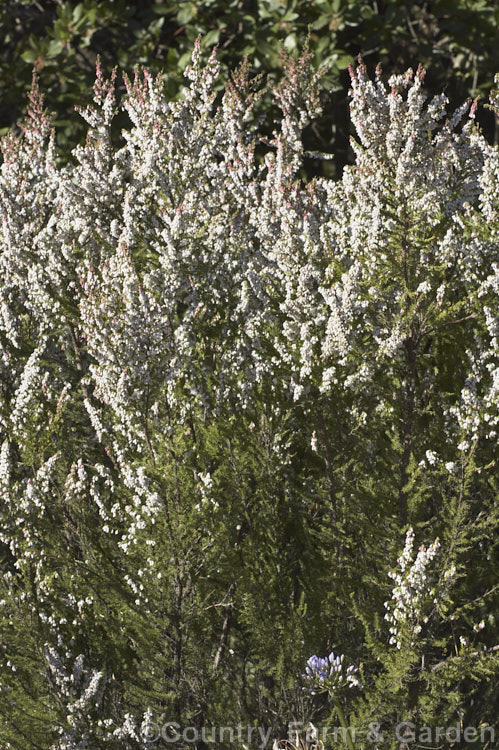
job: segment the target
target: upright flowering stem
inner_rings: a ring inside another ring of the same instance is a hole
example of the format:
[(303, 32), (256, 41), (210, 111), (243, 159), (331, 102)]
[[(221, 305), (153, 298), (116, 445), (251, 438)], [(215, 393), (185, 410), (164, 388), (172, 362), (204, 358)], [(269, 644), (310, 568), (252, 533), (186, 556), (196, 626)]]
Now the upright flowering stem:
[(306, 672), (303, 676), (309, 683), (309, 689), (312, 694), (327, 692), (331, 698), (341, 725), (345, 731), (346, 742), (349, 750), (355, 750), (348, 723), (338, 698), (338, 692), (343, 689), (362, 686), (356, 675), (358, 670), (354, 665), (344, 668), (344, 655), (336, 656), (331, 652), (328, 657), (321, 658), (314, 655), (307, 662)]
[(354, 750), (354, 744), (350, 732), (350, 728), (346, 719), (340, 703), (338, 699), (332, 690), (330, 690), (329, 693), (336, 711), (341, 725), (345, 730), (345, 734), (347, 745), (350, 750)]

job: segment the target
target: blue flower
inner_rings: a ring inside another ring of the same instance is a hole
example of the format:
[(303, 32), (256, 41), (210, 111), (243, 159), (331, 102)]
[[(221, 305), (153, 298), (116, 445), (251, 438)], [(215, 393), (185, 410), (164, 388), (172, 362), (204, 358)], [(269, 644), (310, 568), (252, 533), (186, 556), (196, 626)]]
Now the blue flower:
[(313, 655), (308, 659), (304, 674), (302, 675), (309, 684), (308, 688), (313, 695), (318, 692), (335, 691), (344, 686), (353, 687), (361, 687), (360, 683), (355, 675), (358, 670), (355, 666), (350, 666), (345, 669), (343, 665), (344, 655), (336, 656), (332, 651), (328, 657), (320, 657)]

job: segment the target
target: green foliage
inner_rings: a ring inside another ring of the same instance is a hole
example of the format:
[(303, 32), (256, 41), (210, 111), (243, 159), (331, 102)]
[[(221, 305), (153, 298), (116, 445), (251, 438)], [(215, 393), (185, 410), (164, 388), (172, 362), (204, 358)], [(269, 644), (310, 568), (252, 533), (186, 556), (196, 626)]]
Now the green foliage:
[[(98, 54), (109, 71), (116, 65), (127, 71), (144, 64), (151, 72), (166, 71), (169, 96), (177, 96), (183, 87), (182, 73), (188, 63), (194, 41), (200, 34), (206, 51), (216, 44), (226, 70), (232, 70), (247, 55), (255, 73), (264, 72), (275, 83), (281, 76), (283, 50), (296, 56), (308, 36), (315, 66), (327, 69), (322, 89), (333, 92), (323, 118), (314, 124), (312, 133), (306, 135), (307, 142), (337, 155), (337, 170), (348, 160), (348, 118), (345, 69), (361, 54), (367, 61), (381, 62), (387, 70), (400, 72), (419, 63), (431, 70), (428, 85), (432, 91), (446, 90), (453, 102), (460, 102), (468, 96), (487, 95), (499, 65), (496, 35), (499, 11), (493, 2), (465, 0), (409, 3), (402, 0), (291, 0), (203, 0), (197, 1), (148, 0), (137, 4), (120, 0), (48, 0), (42, 4), (25, 0), (9, 0), (0, 7), (0, 36), (3, 42), (0, 58), (0, 131), (12, 126), (20, 118), (24, 95), (29, 89), (32, 67), (40, 76), (50, 110), (55, 111), (60, 146), (66, 151), (82, 139), (83, 130), (72, 112), (76, 101), (83, 103), (92, 82)], [(332, 168), (330, 163), (308, 162), (308, 172)], [(267, 129), (271, 131), (274, 114), (267, 100)], [(494, 134), (494, 122), (484, 119), (489, 132)]]

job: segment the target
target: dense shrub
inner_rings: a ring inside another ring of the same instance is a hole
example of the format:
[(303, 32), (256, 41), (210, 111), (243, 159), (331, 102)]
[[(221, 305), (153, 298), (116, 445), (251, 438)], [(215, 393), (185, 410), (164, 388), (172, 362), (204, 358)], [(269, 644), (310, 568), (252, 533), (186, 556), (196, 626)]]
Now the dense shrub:
[[(98, 68), (93, 105), (80, 111), (88, 127), (87, 141), (62, 160), (35, 82), (23, 132), (4, 137), (0, 184), (0, 441), (1, 545), (0, 740), (11, 748), (150, 748), (150, 724), (168, 721), (194, 726), (267, 725), (279, 738), (290, 720), (326, 720), (327, 702), (302, 690), (302, 674), (310, 654), (340, 650), (358, 667), (361, 684), (337, 699), (354, 726), (376, 723), (394, 746), (389, 729), (401, 719), (435, 725), (493, 723), (497, 714), (497, 490), (499, 227), (497, 194), (499, 151), (483, 139), (468, 104), (448, 116), (445, 95), (425, 102), (422, 71), (372, 81), (361, 63), (352, 74), (351, 108), (356, 161), (339, 180), (300, 180), (304, 158), (301, 132), (319, 112), (320, 76), (310, 71), (309, 56), (288, 60), (281, 84), (268, 93), (282, 114), (271, 137), (259, 133), (261, 92), (244, 65), (233, 76), (221, 97), (216, 55), (203, 67), (197, 44), (184, 98), (171, 102), (161, 80), (144, 71), (125, 81), (126, 95), (118, 104), (113, 83)], [(113, 144), (113, 122), (119, 106), (130, 120), (118, 147)]]

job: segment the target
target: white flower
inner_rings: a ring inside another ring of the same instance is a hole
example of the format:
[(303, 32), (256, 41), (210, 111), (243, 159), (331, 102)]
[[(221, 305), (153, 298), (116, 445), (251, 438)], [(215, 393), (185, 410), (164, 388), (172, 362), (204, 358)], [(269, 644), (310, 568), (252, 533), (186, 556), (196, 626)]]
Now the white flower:
[(427, 450), (425, 456), (426, 454), (426, 459), (427, 461), (431, 466), (436, 464), (437, 460), (438, 460), (438, 456), (435, 452), (431, 450)]

